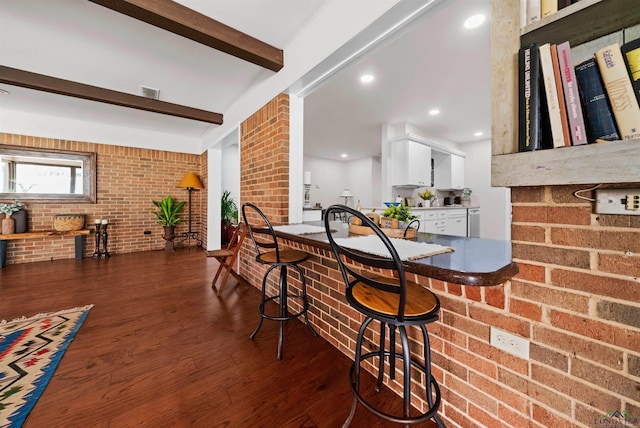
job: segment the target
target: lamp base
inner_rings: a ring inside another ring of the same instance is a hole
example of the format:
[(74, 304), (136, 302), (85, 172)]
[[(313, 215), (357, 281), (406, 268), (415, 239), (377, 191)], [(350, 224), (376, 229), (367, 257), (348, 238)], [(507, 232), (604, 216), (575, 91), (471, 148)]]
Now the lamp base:
[(198, 232), (193, 231), (191, 232), (186, 232), (182, 233), (181, 237), (182, 239), (178, 244), (182, 246), (184, 246), (184, 241), (189, 241), (189, 245), (186, 246), (191, 247), (190, 243), (191, 238), (192, 239), (196, 241), (198, 247), (203, 247), (203, 242), (198, 236)]

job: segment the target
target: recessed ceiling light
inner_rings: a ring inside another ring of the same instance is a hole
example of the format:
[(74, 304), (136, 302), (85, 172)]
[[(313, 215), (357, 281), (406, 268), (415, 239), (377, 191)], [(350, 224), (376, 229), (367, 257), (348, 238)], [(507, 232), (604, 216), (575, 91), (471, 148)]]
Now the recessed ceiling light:
[(340, 155), (342, 159), (343, 158), (347, 158), (349, 156), (345, 153), (344, 153)]
[(430, 115), (434, 116), (439, 114), (440, 112), (440, 110), (436, 108), (429, 110), (429, 115)]
[(369, 83), (373, 82), (374, 78), (375, 77), (371, 74), (365, 74), (360, 77), (360, 81), (363, 83)]
[(464, 23), (464, 27), (468, 29), (472, 29), (477, 27), (484, 23), (485, 19), (485, 15), (481, 14), (477, 14), (470, 17), (466, 19)]
[(483, 132), (479, 131), (477, 132), (476, 133), (475, 131), (474, 136), (482, 136), (483, 134)]

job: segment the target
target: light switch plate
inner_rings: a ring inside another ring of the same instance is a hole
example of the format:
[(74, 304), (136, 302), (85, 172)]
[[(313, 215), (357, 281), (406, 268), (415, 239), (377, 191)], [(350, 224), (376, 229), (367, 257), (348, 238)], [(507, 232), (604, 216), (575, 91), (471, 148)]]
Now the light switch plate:
[(603, 214), (638, 215), (640, 215), (640, 189), (598, 189), (596, 192), (596, 213)]

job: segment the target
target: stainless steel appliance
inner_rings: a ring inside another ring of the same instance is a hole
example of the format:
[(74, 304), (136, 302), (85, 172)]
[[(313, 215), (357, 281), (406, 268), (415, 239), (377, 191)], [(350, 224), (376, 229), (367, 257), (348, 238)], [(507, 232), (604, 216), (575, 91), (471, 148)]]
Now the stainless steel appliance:
[(469, 208), (467, 211), (468, 236), (478, 238), (480, 237), (480, 208)]

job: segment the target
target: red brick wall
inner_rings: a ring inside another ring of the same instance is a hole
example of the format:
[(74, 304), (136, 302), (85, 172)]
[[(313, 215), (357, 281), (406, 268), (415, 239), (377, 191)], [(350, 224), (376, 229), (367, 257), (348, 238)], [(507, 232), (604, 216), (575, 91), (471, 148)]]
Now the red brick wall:
[[(281, 94), (272, 100), (241, 124), (240, 142), (241, 146), (240, 161), (240, 199), (243, 204), (249, 202), (254, 204), (262, 210), (272, 224), (288, 223), (289, 163), (289, 95)], [(246, 239), (241, 255), (241, 273), (253, 284), (260, 285), (265, 271), (264, 267), (252, 262), (256, 256), (251, 239)], [(250, 221), (256, 222), (258, 218), (251, 216)], [(240, 219), (242, 220), (241, 206), (240, 208)]]
[[(409, 279), (427, 286), (438, 295), (442, 305), (440, 321), (429, 326), (435, 376), (442, 387), (444, 400), (441, 413), (450, 427), (594, 427), (609, 410), (625, 410), (640, 419), (640, 216), (592, 215), (592, 204), (571, 195), (577, 186), (512, 188), (513, 218), (512, 231), (514, 259), (520, 264), (520, 273), (511, 281), (497, 287), (474, 287), (448, 283), (410, 275)], [(244, 124), (241, 151), (241, 192), (243, 201), (255, 201), (267, 211), (270, 218), (286, 223), (287, 215), (285, 177), (275, 166), (278, 156), (287, 157), (278, 149), (285, 145), (286, 132), (277, 133), (277, 104), (285, 99), (279, 96)], [(351, 357), (361, 316), (345, 304), (342, 280), (331, 254), (306, 246), (301, 247), (313, 256), (303, 264), (311, 302), (311, 321), (323, 338)], [(492, 326), (530, 339), (530, 360), (521, 360), (490, 345), (490, 330)], [(240, 270), (256, 287), (260, 286), (264, 269), (256, 265), (251, 242), (246, 240)], [(290, 286), (298, 292), (299, 280), (294, 273)], [(284, 130), (289, 118), (282, 117)]]
[[(193, 171), (201, 177), (206, 190), (193, 192), (192, 230), (199, 231), (206, 240), (206, 205), (207, 198), (206, 155), (196, 155), (163, 151), (7, 134), (0, 134), (0, 143), (19, 146), (90, 152), (97, 153), (97, 203), (39, 203), (26, 200), (30, 230), (53, 229), (53, 214), (64, 213), (86, 213), (86, 225), (91, 227), (95, 218), (108, 218), (110, 223), (108, 230), (109, 235), (108, 250), (112, 254), (164, 249), (163, 231), (161, 226), (155, 223), (155, 216), (149, 212), (154, 208), (151, 201), (170, 195), (179, 200), (188, 201), (187, 190), (175, 187), (186, 172)], [(48, 237), (35, 239), (8, 241), (7, 264), (74, 258), (74, 239), (69, 237)], [(90, 257), (95, 248), (94, 235), (85, 237), (85, 257)], [(188, 208), (186, 203), (182, 218), (186, 220), (177, 227), (176, 234), (187, 231)], [(148, 229), (153, 233), (149, 236), (142, 233)]]

